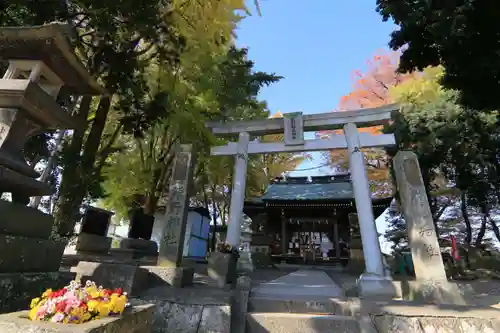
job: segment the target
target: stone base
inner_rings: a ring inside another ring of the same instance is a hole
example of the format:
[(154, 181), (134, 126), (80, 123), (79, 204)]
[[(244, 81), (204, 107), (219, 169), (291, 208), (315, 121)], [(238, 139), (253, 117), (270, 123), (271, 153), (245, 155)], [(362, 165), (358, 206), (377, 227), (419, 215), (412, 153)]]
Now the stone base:
[(414, 281), (401, 281), (401, 295), (404, 299), (433, 304), (442, 304), (465, 305), (466, 303), (457, 284), (446, 280), (436, 281), (421, 281), (418, 280)]
[(387, 277), (383, 277), (371, 274), (363, 273), (360, 277), (357, 282), (357, 286), (358, 296), (365, 298), (384, 298), (391, 299), (397, 296), (397, 291), (395, 287), (391, 278)]
[(29, 238), (21, 236), (0, 235), (0, 253), (3, 253), (0, 257), (0, 273), (21, 272), (51, 272), (59, 270), (61, 261), (66, 244), (66, 242), (33, 238)]
[(247, 273), (252, 272), (255, 270), (253, 263), (252, 256), (251, 252), (247, 251), (244, 251), (240, 253), (240, 257), (237, 262), (237, 271), (239, 272), (243, 272)]
[(177, 288), (181, 288), (193, 285), (194, 272), (194, 268), (188, 267), (172, 267), (150, 266), (140, 266), (149, 272), (148, 277), (148, 283), (149, 287), (153, 287), (162, 286), (168, 285)]
[[(4, 313), (28, 309), (32, 299), (38, 297), (48, 288), (59, 289), (69, 284), (75, 278), (75, 274), (68, 272), (48, 272), (44, 273), (4, 273), (0, 274), (0, 313)], [(0, 332), (4, 332), (1, 328)]]
[(214, 252), (208, 259), (208, 276), (212, 279), (216, 281), (217, 287), (221, 288), (232, 287), (236, 284), (236, 280), (237, 258), (232, 254), (222, 253), (218, 252)]
[(134, 306), (133, 308), (124, 312), (122, 316), (114, 317), (109, 317), (76, 325), (72, 325), (39, 321), (32, 321), (28, 319), (28, 311), (24, 311), (0, 315), (0, 332), (5, 333), (19, 333), (32, 332), (55, 333), (105, 333), (109, 332), (134, 333), (151, 332), (153, 317), (155, 307), (152, 303), (148, 305)]
[(91, 234), (85, 233), (80, 233), (77, 239), (75, 249), (78, 253), (97, 253), (108, 254), (109, 250), (110, 250), (111, 246), (112, 239), (108, 237)]
[(89, 262), (81, 261), (77, 266), (72, 268), (72, 271), (77, 274), (77, 279), (81, 280), (83, 284), (88, 280), (94, 281), (97, 285), (101, 285), (106, 288), (121, 288), (130, 295), (134, 295), (138, 294), (149, 287), (148, 280), (148, 272), (144, 269), (135, 265), (129, 265), (109, 263)]
[[(19, 204), (2, 200), (0, 200), (0, 234), (3, 234), (17, 236), (23, 236), (44, 239), (49, 239), (54, 221), (52, 216), (44, 213), (34, 208)], [(21, 220), (24, 223), (20, 223)]]
[(121, 249), (110, 249), (109, 255), (116, 260), (127, 262), (134, 262), (139, 263), (142, 265), (155, 265), (158, 260), (158, 253), (152, 254), (142, 252), (132, 249)]
[(157, 255), (158, 253), (158, 246), (156, 242), (150, 240), (138, 239), (126, 238), (121, 240), (120, 241), (119, 248), (122, 249), (130, 249), (139, 252), (151, 255)]

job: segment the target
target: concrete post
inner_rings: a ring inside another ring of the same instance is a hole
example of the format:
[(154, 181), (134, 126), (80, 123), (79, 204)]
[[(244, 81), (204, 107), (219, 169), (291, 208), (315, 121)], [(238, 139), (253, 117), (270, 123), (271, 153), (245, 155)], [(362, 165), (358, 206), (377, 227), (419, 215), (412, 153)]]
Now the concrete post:
[(247, 170), (248, 159), (248, 155), (249, 133), (243, 132), (239, 134), (238, 151), (235, 157), (235, 161), (233, 179), (233, 183), (230, 206), (229, 219), (226, 242), (230, 245), (238, 248), (240, 244), (241, 226), (243, 215), (243, 210), (245, 194)]
[(359, 294), (364, 297), (371, 296), (384, 296), (390, 298), (395, 297), (396, 291), (390, 277), (385, 276), (383, 261), (373, 212), (371, 194), (368, 179), (365, 168), (364, 157), (360, 149), (361, 148), (357, 126), (353, 123), (344, 124), (344, 132), (347, 143), (349, 155), (349, 166), (351, 174), (354, 194), (365, 261), (365, 271), (360, 277), (357, 285)]
[(349, 167), (351, 174), (354, 194), (359, 222), (360, 230), (365, 258), (366, 273), (372, 274), (380, 276), (384, 276), (384, 270), (377, 230), (373, 213), (370, 189), (366, 172), (364, 158), (363, 154), (360, 150), (360, 144), (357, 126), (353, 123), (349, 123), (344, 126), (344, 131), (347, 142), (349, 157)]

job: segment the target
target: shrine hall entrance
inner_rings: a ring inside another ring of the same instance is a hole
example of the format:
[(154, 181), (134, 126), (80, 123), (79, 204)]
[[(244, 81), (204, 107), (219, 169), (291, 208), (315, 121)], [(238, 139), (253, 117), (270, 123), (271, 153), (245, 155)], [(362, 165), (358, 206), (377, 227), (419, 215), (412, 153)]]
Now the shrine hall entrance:
[(322, 219), (291, 218), (282, 220), (281, 230), (274, 230), (274, 237), (275, 241), (271, 249), (271, 256), (274, 262), (282, 262), (298, 264), (336, 264), (342, 262), (347, 263), (348, 255), (347, 240), (349, 236), (348, 221), (344, 225), (339, 227), (339, 221), (328, 219)]

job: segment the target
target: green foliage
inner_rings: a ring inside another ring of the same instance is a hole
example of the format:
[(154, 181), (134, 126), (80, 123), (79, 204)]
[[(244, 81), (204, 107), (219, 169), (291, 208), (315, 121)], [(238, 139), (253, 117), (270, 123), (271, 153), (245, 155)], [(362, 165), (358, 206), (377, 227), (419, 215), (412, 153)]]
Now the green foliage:
[(441, 82), (446, 88), (460, 91), (460, 104), (479, 110), (494, 110), (500, 108), (500, 103), (496, 97), (496, 93), (500, 90), (500, 84), (497, 78), (500, 76), (500, 66), (498, 59), (500, 47), (497, 41), (500, 33), (500, 26), (496, 23), (500, 12), (500, 2), (492, 0), (444, 1), (411, 0), (377, 0), (377, 10), (382, 16), (384, 20), (393, 20), (399, 27), (391, 36), (390, 47), (395, 50), (402, 49), (403, 51), (399, 68), (402, 73), (416, 69), (422, 70), (428, 66), (442, 65), (446, 71)]
[[(247, 59), (247, 51), (230, 46), (224, 53), (213, 54), (211, 49), (207, 48), (207, 55), (214, 55), (212, 62), (205, 60), (202, 64), (191, 61), (197, 57), (189, 54), (190, 50), (189, 45), (182, 55), (176, 75), (162, 69), (159, 64), (154, 64), (148, 72), (149, 82), (148, 94), (154, 98), (147, 97), (156, 109), (164, 109), (161, 121), (146, 131), (144, 136), (140, 137), (136, 135), (131, 144), (124, 144), (124, 151), (115, 158), (110, 158), (104, 172), (106, 180), (103, 184), (106, 194), (103, 202), (105, 206), (116, 210), (123, 215), (127, 210), (130, 198), (136, 195), (142, 195), (146, 198), (147, 212), (152, 213), (156, 208), (157, 202), (166, 194), (175, 143), (194, 143), (199, 154), (198, 191), (203, 192), (202, 188), (213, 187), (209, 185), (211, 180), (216, 180), (217, 188), (221, 179), (228, 179), (228, 172), (231, 168), (221, 168), (218, 159), (212, 159), (205, 155), (210, 147), (215, 141), (205, 126), (205, 121), (211, 119), (229, 119), (262, 118), (268, 115), (265, 104), (257, 100), (257, 95), (261, 87), (280, 79), (275, 75), (253, 71), (254, 64)], [(170, 96), (161, 103), (155, 103), (154, 96), (160, 96), (168, 90)], [(200, 49), (192, 50), (200, 55)], [(128, 141), (125, 135), (121, 140)], [(213, 196), (221, 197), (214, 192)], [(203, 65), (204, 70), (199, 69)]]
[[(456, 230), (461, 228), (456, 219), (438, 223), (445, 209), (455, 207), (454, 210), (460, 210), (460, 201), (464, 202), (461, 210), (464, 223), (465, 243), (471, 243), (473, 230), (469, 216), (469, 208), (477, 207), (481, 212), (483, 220), (491, 222), (492, 228), (496, 227), (495, 222), (488, 218), (490, 209), (497, 201), (498, 176), (497, 165), (498, 130), (496, 128), (496, 113), (474, 111), (458, 105), (459, 95), (456, 91), (444, 89), (440, 86), (439, 81), (443, 74), (443, 68), (426, 68), (419, 76), (393, 88), (391, 93), (397, 101), (403, 105), (402, 111), (388, 130), (395, 133), (400, 150), (412, 149), (418, 156), (436, 228), (441, 236), (451, 233), (445, 230)], [(404, 243), (406, 237), (401, 219), (395, 218), (390, 221), (390, 227), (386, 235), (397, 246)]]

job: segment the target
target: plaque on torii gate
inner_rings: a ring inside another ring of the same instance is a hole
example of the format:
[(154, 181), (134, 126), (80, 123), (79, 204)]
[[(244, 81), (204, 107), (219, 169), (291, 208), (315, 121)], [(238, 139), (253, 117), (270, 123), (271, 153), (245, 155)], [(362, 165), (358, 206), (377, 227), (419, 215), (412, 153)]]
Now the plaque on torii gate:
[(284, 125), (284, 141), (285, 145), (291, 146), (296, 145), (303, 145), (305, 141), (304, 140), (304, 124), (302, 112), (296, 112), (294, 113), (287, 113), (283, 115)]

